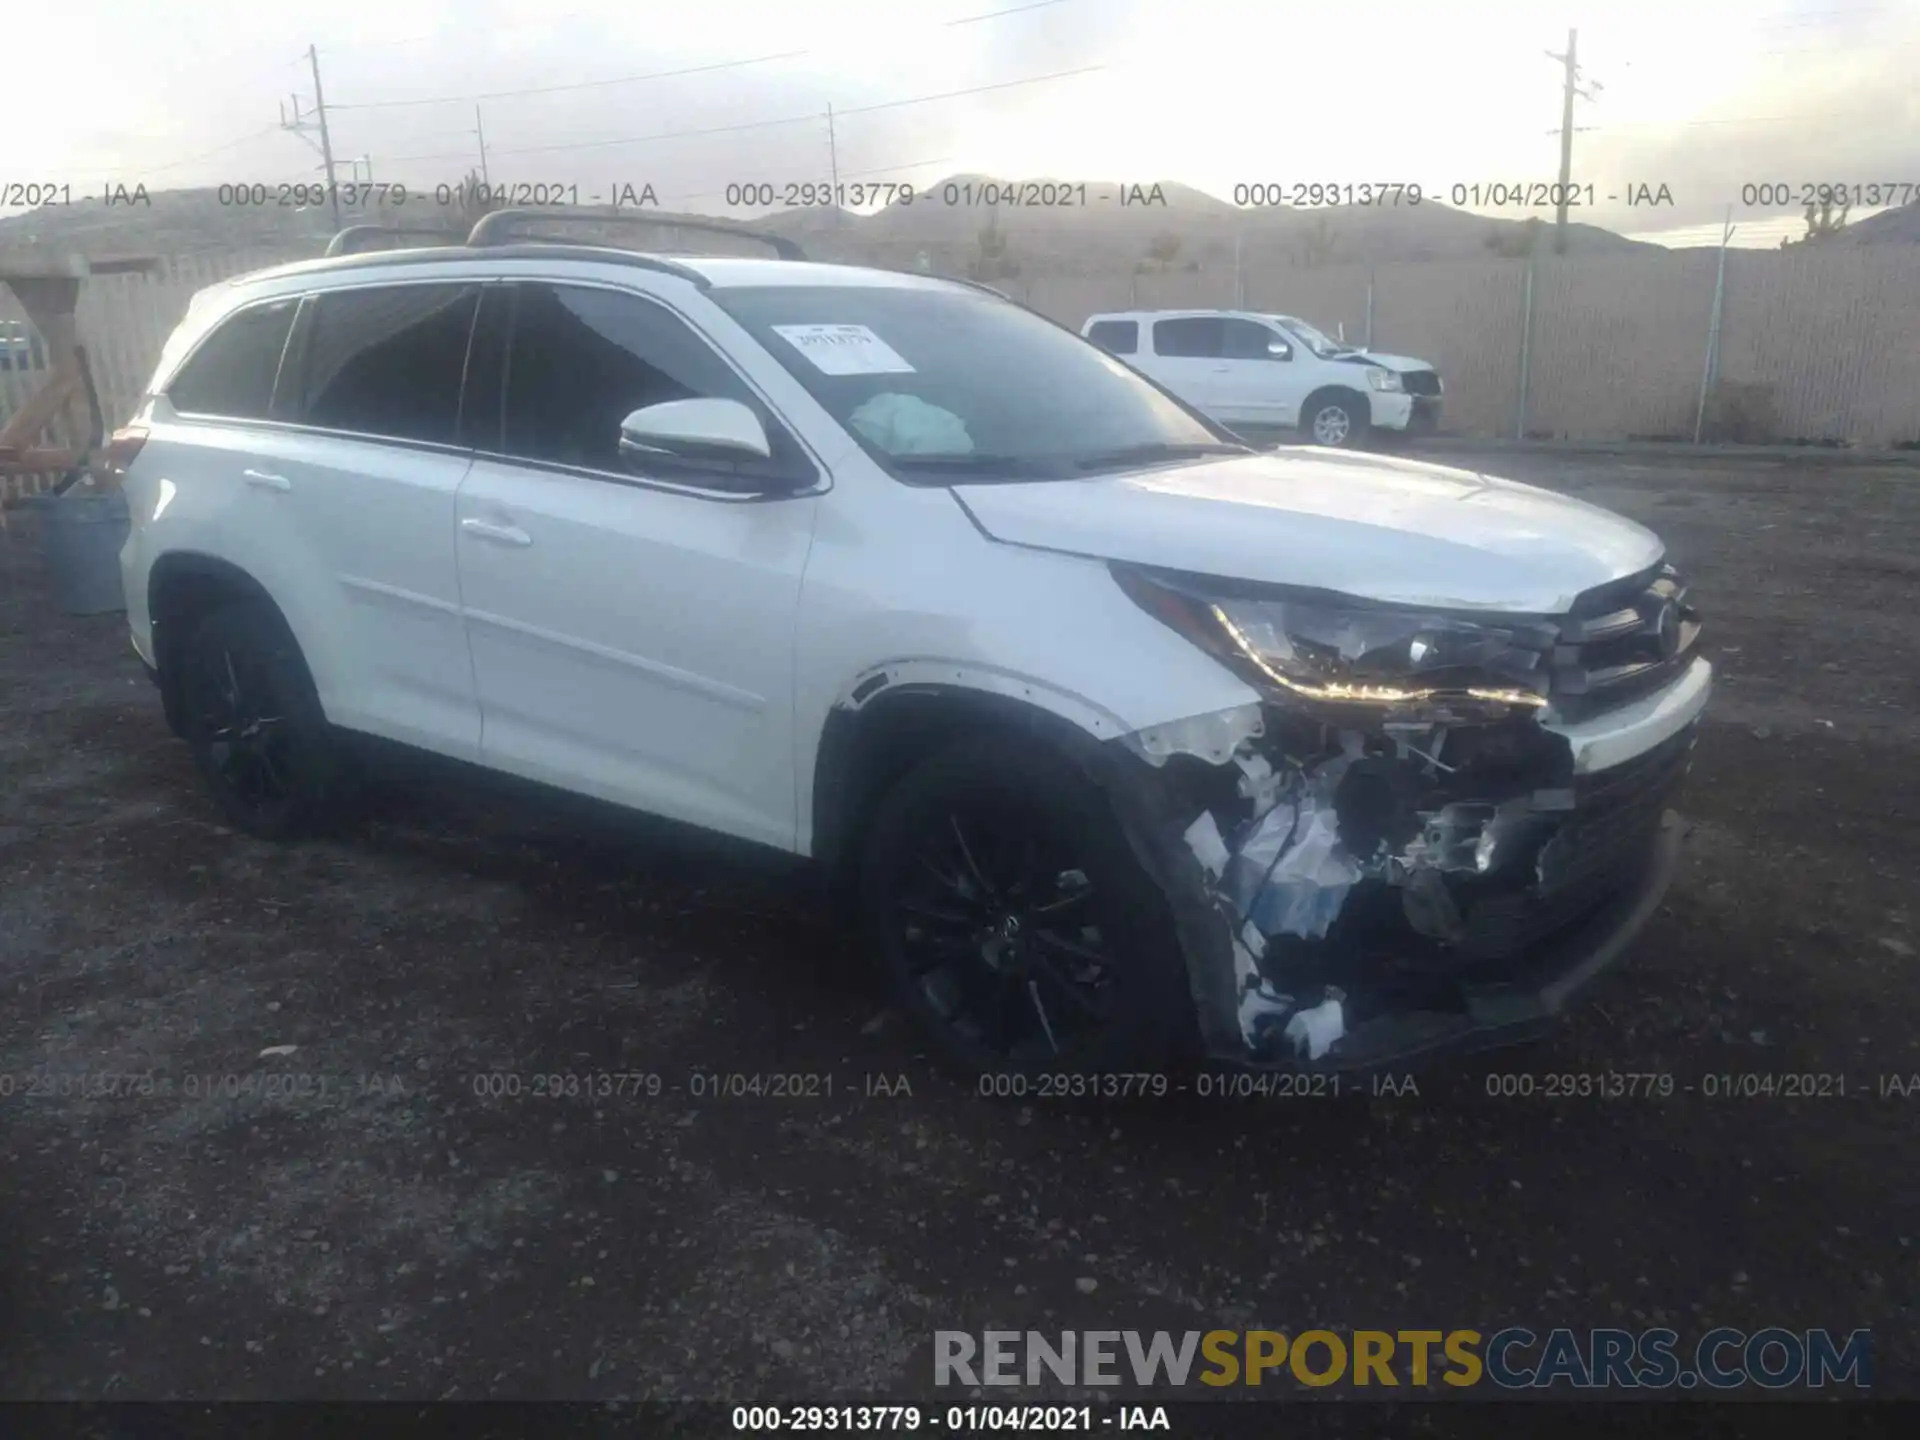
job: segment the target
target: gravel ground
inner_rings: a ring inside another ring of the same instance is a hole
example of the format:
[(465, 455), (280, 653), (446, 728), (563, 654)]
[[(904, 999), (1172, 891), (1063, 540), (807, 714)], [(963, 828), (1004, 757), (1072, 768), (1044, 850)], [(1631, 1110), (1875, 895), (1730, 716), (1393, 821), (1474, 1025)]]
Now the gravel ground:
[[(276, 849), (221, 826), (126, 642), (124, 618), (57, 616), (21, 515), (0, 551), (0, 1310), (0, 1396), (7, 1398), (930, 1398), (934, 1329), (1622, 1326), (1874, 1327), (1878, 1394), (1920, 1394), (1913, 1357), (1920, 1100), (1881, 1095), (1882, 1077), (1920, 1075), (1914, 868), (1920, 800), (1920, 646), (1913, 626), (1920, 469), (1750, 458), (1533, 455), (1488, 460), (1488, 468), (1572, 491), (1654, 525), (1695, 578), (1721, 678), (1685, 803), (1694, 827), (1683, 872), (1657, 920), (1588, 1006), (1544, 1046), (1419, 1077), (1419, 1094), (1280, 1101), (1171, 1099), (1101, 1108), (984, 1101), (928, 1069), (904, 1024), (881, 1010), (803, 874), (428, 791), (397, 799), (343, 841)], [(1487, 1076), (1611, 1070), (1673, 1074), (1667, 1100), (1492, 1099)], [(1760, 1072), (1844, 1075), (1844, 1099), (1705, 1098), (1704, 1076)], [(830, 1076), (833, 1094), (794, 1099), (694, 1096), (696, 1073)], [(630, 1075), (628, 1094), (572, 1100), (499, 1093), (540, 1073)], [(70, 1093), (101, 1075), (153, 1076), (155, 1093)]]

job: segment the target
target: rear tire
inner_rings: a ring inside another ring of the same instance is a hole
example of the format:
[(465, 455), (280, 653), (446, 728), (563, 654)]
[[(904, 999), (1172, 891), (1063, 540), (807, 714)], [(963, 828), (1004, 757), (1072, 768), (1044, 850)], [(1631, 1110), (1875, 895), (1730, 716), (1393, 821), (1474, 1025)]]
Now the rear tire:
[(344, 785), (344, 766), (299, 648), (277, 611), (264, 602), (247, 601), (218, 610), (201, 622), (184, 643), (179, 680), (182, 728), (199, 770), (226, 818), (239, 829), (263, 839), (283, 840), (317, 832), (337, 814)]
[(1166, 903), (1135, 859), (1106, 798), (1065, 760), (1024, 739), (990, 734), (960, 742), (918, 763), (883, 795), (864, 839), (858, 877), (859, 916), (864, 940), (895, 1000), (912, 1016), (946, 1064), (971, 1075), (1143, 1071), (1174, 1062), (1191, 1050), (1196, 1032), (1185, 969)]
[(1365, 441), (1370, 430), (1370, 409), (1365, 398), (1351, 392), (1331, 391), (1314, 395), (1302, 410), (1301, 431), (1306, 443), (1346, 449), (1359, 448)]

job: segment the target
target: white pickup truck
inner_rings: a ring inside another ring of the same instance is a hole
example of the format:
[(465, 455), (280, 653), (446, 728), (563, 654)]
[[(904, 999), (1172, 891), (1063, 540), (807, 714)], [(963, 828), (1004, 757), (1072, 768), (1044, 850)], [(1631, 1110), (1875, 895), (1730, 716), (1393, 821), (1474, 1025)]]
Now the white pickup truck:
[(1298, 429), (1313, 444), (1349, 448), (1361, 444), (1372, 429), (1412, 433), (1431, 431), (1437, 424), (1443, 386), (1432, 365), (1420, 360), (1359, 350), (1332, 339), (1297, 317), (1234, 311), (1146, 311), (1100, 314), (1088, 318), (1081, 333), (1217, 421), (1233, 427)]

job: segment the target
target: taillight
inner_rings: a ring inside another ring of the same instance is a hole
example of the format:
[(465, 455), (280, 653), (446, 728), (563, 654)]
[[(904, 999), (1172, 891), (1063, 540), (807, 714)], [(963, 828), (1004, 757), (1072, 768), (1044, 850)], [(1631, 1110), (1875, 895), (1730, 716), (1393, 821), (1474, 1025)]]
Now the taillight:
[(103, 463), (109, 474), (116, 476), (124, 476), (146, 441), (148, 434), (147, 427), (140, 425), (128, 425), (114, 432), (104, 450)]

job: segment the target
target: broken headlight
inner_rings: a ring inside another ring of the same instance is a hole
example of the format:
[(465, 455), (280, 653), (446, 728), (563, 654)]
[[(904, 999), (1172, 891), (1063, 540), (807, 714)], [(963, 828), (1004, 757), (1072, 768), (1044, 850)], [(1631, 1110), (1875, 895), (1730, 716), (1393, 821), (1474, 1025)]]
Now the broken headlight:
[(1389, 711), (1443, 708), (1494, 711), (1547, 705), (1547, 663), (1555, 637), (1551, 625), (1516, 618), (1480, 618), (1315, 596), (1294, 598), (1267, 586), (1255, 589), (1148, 573), (1117, 564), (1112, 571), (1128, 595), (1157, 618), (1224, 661), (1257, 688), (1276, 698)]

